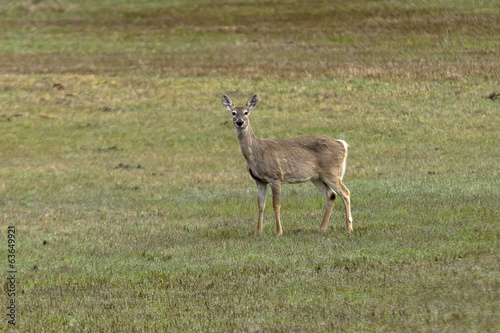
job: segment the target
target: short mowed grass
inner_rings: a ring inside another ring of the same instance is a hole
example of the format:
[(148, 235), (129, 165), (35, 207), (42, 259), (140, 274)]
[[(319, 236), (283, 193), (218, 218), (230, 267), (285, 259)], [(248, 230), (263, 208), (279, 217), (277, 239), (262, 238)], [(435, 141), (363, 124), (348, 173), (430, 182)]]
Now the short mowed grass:
[[(500, 88), (500, 13), (497, 1), (355, 1), (160, 1), (134, 2), (42, 0), (0, 5), (0, 266), (2, 274), (2, 309), (7, 307), (7, 225), (16, 227), (16, 326), (11, 326), (3, 314), (0, 329), (6, 332), (380, 332), (497, 332), (500, 328), (500, 180), (500, 101), (486, 97)], [(337, 201), (326, 234), (318, 233), (325, 202), (312, 184), (283, 186), (281, 213), (284, 235), (276, 238), (271, 201), (268, 197), (263, 236), (256, 236), (257, 214), (256, 185), (248, 177), (230, 116), (219, 100), (226, 93), (240, 106), (254, 93), (259, 94), (259, 105), (251, 114), (252, 127), (259, 138), (284, 138), (321, 133), (349, 142), (349, 154), (344, 182), (351, 192), (354, 233), (346, 234), (343, 202)]]

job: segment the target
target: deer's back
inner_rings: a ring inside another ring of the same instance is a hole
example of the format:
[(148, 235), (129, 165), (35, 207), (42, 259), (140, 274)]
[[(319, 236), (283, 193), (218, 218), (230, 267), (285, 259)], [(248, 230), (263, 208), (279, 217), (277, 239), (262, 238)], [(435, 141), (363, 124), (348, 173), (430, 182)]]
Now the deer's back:
[(345, 154), (345, 146), (343, 142), (324, 135), (315, 135), (313, 136), (308, 136), (285, 139), (273, 139), (275, 140), (263, 139), (260, 140), (263, 148), (267, 151), (273, 151), (280, 152), (284, 155), (299, 153), (313, 156), (316, 155), (324, 156), (325, 155), (338, 154), (342, 155)]

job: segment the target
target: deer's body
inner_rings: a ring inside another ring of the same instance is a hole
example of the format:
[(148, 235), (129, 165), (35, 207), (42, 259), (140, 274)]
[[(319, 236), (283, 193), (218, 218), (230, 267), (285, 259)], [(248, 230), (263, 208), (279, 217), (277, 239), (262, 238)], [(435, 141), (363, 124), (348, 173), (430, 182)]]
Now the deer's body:
[[(283, 184), (289, 184), (300, 183), (318, 179), (334, 165), (339, 177), (341, 176), (342, 167), (344, 160), (342, 157), (347, 154), (346, 148), (343, 142), (326, 136), (310, 136), (297, 138), (276, 140), (258, 139), (254, 134), (250, 127), (246, 134), (242, 134), (238, 135), (241, 151), (247, 162), (247, 168), (252, 178), (267, 183), (279, 180)], [(301, 159), (301, 163), (297, 163), (297, 159)]]
[(352, 218), (350, 212), (350, 193), (341, 181), (345, 172), (347, 153), (347, 145), (344, 141), (331, 138), (327, 136), (319, 135), (277, 140), (260, 139), (255, 136), (249, 122), (248, 115), (257, 103), (257, 95), (252, 96), (244, 107), (235, 107), (229, 97), (223, 95), (223, 106), (233, 114), (233, 123), (236, 129), (242, 153), (247, 163), (247, 169), (252, 179), (256, 181), (258, 189), (258, 199), (259, 213), (257, 230), (258, 234), (262, 233), (262, 226), (267, 186), (271, 187), (273, 195), (273, 206), (276, 217), (276, 229), (277, 235), (282, 235), (282, 230), (280, 220), (280, 202), (281, 184), (290, 184), (311, 181), (325, 197), (326, 203), (326, 210), (319, 230), (325, 232), (337, 193), (343, 199), (346, 210), (346, 224), (347, 232), (352, 232)]

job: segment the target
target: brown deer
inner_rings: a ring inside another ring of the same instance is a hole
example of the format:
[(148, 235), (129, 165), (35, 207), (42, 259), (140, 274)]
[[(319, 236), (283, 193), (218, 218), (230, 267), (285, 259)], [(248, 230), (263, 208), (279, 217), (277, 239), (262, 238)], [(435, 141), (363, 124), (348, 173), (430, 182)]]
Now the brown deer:
[(348, 233), (352, 233), (352, 219), (350, 209), (350, 192), (341, 181), (345, 173), (347, 153), (347, 143), (342, 140), (337, 140), (327, 136), (318, 135), (286, 139), (270, 140), (257, 138), (250, 125), (249, 114), (256, 106), (258, 101), (257, 95), (250, 96), (245, 106), (234, 106), (232, 101), (228, 96), (222, 95), (222, 106), (231, 113), (242, 153), (247, 163), (247, 169), (252, 179), (256, 181), (258, 190), (258, 206), (259, 210), (257, 230), (257, 234), (261, 234), (263, 229), (263, 215), (268, 184), (271, 188), (273, 197), (273, 204), (276, 220), (276, 232), (278, 236), (282, 235), (282, 229), (280, 221), (280, 206), (281, 184), (290, 184), (311, 181), (323, 195), (326, 201), (326, 208), (319, 231), (325, 233), (337, 194), (341, 197), (345, 205), (346, 223), (346, 229)]

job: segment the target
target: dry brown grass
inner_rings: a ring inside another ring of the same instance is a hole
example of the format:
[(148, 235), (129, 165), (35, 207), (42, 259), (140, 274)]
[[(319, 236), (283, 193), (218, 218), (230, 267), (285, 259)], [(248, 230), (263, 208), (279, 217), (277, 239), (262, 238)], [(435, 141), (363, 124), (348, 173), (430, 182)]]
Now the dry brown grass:
[[(494, 37), (500, 28), (500, 12), (492, 8), (462, 8), (460, 4), (453, 8), (438, 5), (427, 8), (419, 8), (408, 5), (391, 6), (385, 3), (363, 2), (332, 4), (326, 1), (284, 3), (268, 2), (262, 4), (242, 3), (231, 5), (212, 4), (137, 8), (125, 6), (92, 8), (80, 15), (83, 8), (67, 5), (67, 10), (53, 11), (30, 38), (37, 48), (24, 44), (26, 51), (16, 48), (16, 52), (5, 52), (0, 59), (0, 72), (30, 74), (56, 73), (101, 74), (128, 74), (196, 77), (236, 75), (259, 79), (268, 77), (275, 78), (298, 79), (317, 77), (370, 78), (431, 78), (497, 77), (500, 73), (500, 49)], [(12, 32), (29, 24), (21, 18), (4, 21), (0, 26), (11, 34), (15, 41), (23, 40), (23, 36)], [(109, 41), (118, 44), (113, 50), (106, 50)], [(479, 42), (484, 47), (476, 48)], [(430, 55), (428, 49), (434, 49)]]

